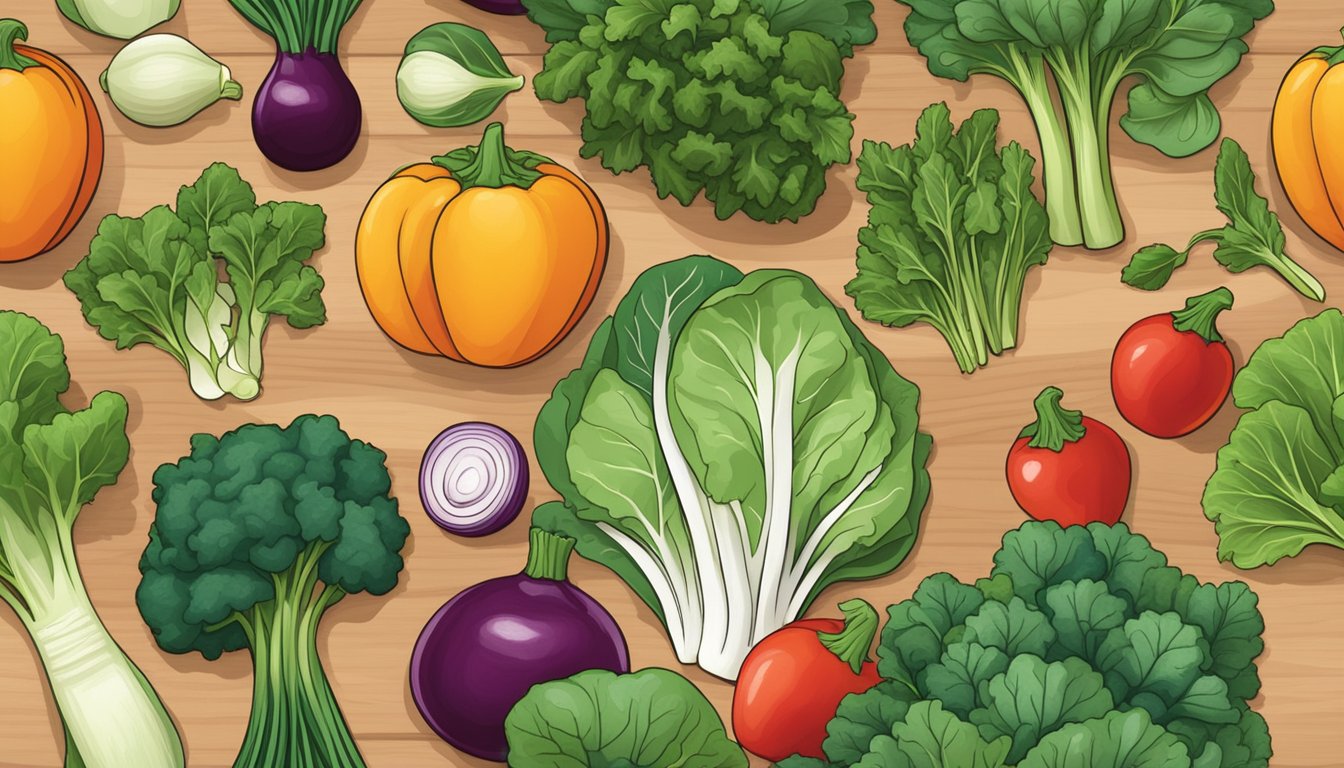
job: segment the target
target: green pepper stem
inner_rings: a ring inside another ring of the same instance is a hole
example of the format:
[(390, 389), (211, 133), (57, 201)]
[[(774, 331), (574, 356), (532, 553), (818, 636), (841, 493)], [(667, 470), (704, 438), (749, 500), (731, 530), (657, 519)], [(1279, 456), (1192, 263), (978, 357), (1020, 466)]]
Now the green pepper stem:
[(487, 127), (471, 161), (454, 174), (464, 188), (479, 187), (498, 188), (506, 186), (530, 187), (542, 174), (515, 161), (509, 147), (505, 144), (503, 123), (494, 122)]
[(535, 579), (562, 581), (567, 580), (567, 564), (576, 543), (576, 539), (552, 533), (536, 527), (529, 530), (529, 552), (524, 574)]
[(28, 29), (22, 22), (11, 18), (0, 19), (0, 69), (7, 69), (22, 71), (28, 67), (39, 66), (39, 62), (21, 54), (15, 48), (17, 41), (27, 39)]
[(1056, 452), (1061, 451), (1066, 444), (1078, 441), (1085, 435), (1086, 429), (1082, 423), (1082, 412), (1063, 408), (1060, 403), (1064, 392), (1056, 387), (1047, 387), (1035, 398), (1034, 405), (1037, 415), (1037, 421), (1025, 428), (1018, 437), (1032, 437), (1027, 446), (1034, 448), (1043, 448)]
[(1225, 286), (1186, 300), (1185, 308), (1171, 312), (1175, 329), (1179, 331), (1196, 333), (1208, 343), (1220, 342), (1224, 340), (1216, 326), (1216, 320), (1219, 314), (1233, 306), (1234, 296)]
[(856, 675), (860, 673), (864, 663), (870, 660), (870, 651), (878, 625), (878, 613), (867, 601), (855, 598), (839, 604), (839, 608), (844, 618), (844, 625), (840, 632), (834, 633), (818, 632), (818, 639), (824, 647), (849, 666)]

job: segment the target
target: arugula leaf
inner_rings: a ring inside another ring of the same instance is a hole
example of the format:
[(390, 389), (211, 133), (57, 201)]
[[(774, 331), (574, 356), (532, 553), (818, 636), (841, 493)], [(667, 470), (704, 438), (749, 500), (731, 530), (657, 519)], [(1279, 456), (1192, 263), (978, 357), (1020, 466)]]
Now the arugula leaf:
[(1226, 137), (1221, 145), (1215, 169), (1215, 197), (1218, 209), (1227, 217), (1229, 224), (1223, 228), (1207, 230), (1194, 235), (1184, 251), (1178, 252), (1167, 244), (1153, 244), (1137, 252), (1122, 272), (1122, 282), (1143, 290), (1157, 290), (1166, 284), (1175, 270), (1185, 264), (1189, 254), (1198, 244), (1208, 241), (1216, 243), (1214, 258), (1232, 273), (1239, 273), (1256, 266), (1266, 266), (1276, 271), (1300, 293), (1316, 301), (1324, 301), (1326, 291), (1317, 279), (1286, 255), (1284, 234), (1279, 218), (1268, 208), (1268, 201), (1254, 191), (1255, 177), (1247, 155), (1235, 140)]

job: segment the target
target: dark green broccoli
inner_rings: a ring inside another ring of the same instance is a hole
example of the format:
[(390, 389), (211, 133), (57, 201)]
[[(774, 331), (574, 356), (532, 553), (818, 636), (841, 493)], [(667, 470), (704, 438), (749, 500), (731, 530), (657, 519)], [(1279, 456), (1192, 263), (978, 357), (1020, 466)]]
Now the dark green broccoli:
[(173, 653), (199, 652), (210, 660), (227, 651), (250, 648), (254, 663), (254, 693), (251, 718), (234, 768), (304, 767), (363, 768), (363, 762), (324, 673), (316, 647), (317, 627), (324, 612), (349, 593), (386, 594), (396, 585), (403, 562), (400, 551), (409, 534), (409, 525), (398, 513), (383, 452), (365, 442), (350, 439), (333, 416), (304, 415), (289, 425), (245, 425), (219, 438), (199, 433), (192, 438), (190, 455), (156, 470), (152, 497), (157, 507), (148, 545), (139, 563), (142, 577), (136, 597), (141, 613), (162, 648)]

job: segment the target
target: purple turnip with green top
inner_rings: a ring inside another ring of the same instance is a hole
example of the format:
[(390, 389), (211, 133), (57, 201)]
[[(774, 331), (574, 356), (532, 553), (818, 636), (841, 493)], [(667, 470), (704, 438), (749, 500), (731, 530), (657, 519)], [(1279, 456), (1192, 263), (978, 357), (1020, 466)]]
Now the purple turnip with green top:
[(336, 56), (341, 29), (350, 19), (362, 0), (329, 0), (321, 3), (302, 0), (229, 0), (232, 5), (252, 24), (275, 39), (277, 46), (276, 60), (253, 101), (252, 121), (254, 139), (265, 156), (274, 164), (293, 171), (314, 171), (337, 164), (349, 154), (357, 142), (362, 127), (362, 110), (359, 96)]

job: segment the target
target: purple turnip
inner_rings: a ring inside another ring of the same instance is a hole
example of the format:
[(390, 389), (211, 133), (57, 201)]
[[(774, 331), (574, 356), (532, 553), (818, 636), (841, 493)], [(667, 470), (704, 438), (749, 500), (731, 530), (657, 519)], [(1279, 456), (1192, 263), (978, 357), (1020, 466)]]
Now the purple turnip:
[(275, 39), (277, 47), (276, 61), (254, 100), (252, 115), (253, 137), (264, 155), (273, 163), (289, 170), (311, 171), (329, 167), (343, 160), (355, 146), (361, 129), (362, 111), (358, 94), (341, 67), (336, 53), (341, 29), (349, 21), (362, 0), (229, 0), (232, 6), (252, 24)]
[(504, 728), (505, 716), (533, 685), (567, 677), (590, 668), (623, 673), (630, 671), (625, 640), (612, 616), (591, 597), (566, 580), (567, 563), (575, 540), (533, 527), (527, 564), (522, 573), (486, 581), (464, 590), (439, 609), (420, 634), (411, 660), (410, 681), (414, 702), (429, 726), (451, 745), (476, 757), (504, 762), (508, 751)]
[(271, 70), (254, 99), (252, 118), (254, 139), (265, 156), (275, 164), (293, 171), (310, 171), (330, 167), (345, 158), (355, 146), (361, 131), (362, 110), (359, 96), (334, 54), (320, 53), (311, 48), (297, 54), (279, 52)]

